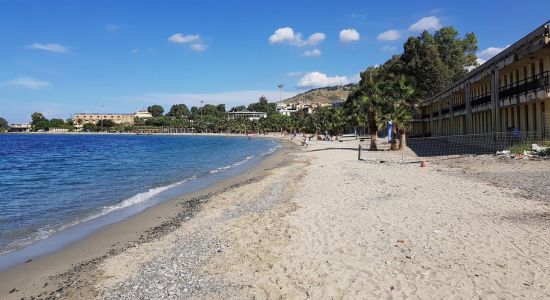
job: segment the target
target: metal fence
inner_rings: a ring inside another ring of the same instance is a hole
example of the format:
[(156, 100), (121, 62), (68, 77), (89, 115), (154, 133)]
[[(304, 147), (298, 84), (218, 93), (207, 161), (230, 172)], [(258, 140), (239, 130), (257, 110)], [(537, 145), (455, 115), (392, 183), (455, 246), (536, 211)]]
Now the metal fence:
[(550, 144), (549, 137), (544, 135), (543, 132), (503, 132), (479, 134), (410, 138), (406, 139), (406, 146), (396, 150), (390, 150), (392, 144), (386, 139), (377, 139), (377, 151), (370, 151), (370, 138), (360, 143), (360, 149), (359, 160), (386, 162), (413, 162), (425, 160), (430, 161), (470, 155), (494, 154), (500, 151), (514, 149), (529, 148), (532, 144), (543, 145)]
[[(360, 143), (359, 152), (359, 160), (393, 162), (414, 162), (426, 160), (437, 160), (472, 155), (495, 154), (499, 151), (508, 150), (521, 151), (523, 149), (530, 149), (533, 144), (550, 147), (550, 113), (543, 113), (538, 127), (531, 124), (524, 124), (525, 126), (529, 125), (530, 129), (539, 129), (534, 131), (519, 131), (516, 129), (503, 132), (442, 136), (411, 138), (406, 138), (406, 146), (396, 150), (391, 150), (391, 144), (387, 138), (378, 138), (376, 143), (377, 151), (369, 151), (371, 141), (368, 137)], [(518, 114), (516, 124), (520, 122)], [(527, 118), (521, 120), (521, 122), (527, 122)], [(538, 122), (534, 118), (531, 122)]]

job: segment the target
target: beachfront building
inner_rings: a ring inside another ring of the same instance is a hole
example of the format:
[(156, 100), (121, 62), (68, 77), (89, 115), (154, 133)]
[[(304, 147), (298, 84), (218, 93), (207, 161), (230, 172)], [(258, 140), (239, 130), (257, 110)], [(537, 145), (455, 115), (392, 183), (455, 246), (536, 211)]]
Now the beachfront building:
[(32, 125), (29, 123), (12, 123), (11, 125), (10, 123), (9, 131), (12, 132), (30, 132), (32, 129)]
[(143, 109), (138, 111), (134, 114), (134, 118), (147, 119), (153, 118), (153, 115), (145, 109)]
[(263, 112), (254, 112), (248, 111), (228, 112), (227, 115), (228, 119), (246, 118), (252, 121), (267, 117), (267, 113)]
[(550, 131), (550, 82), (549, 78), (550, 68), (550, 21), (549, 21), (470, 72), (463, 78), (420, 105), (420, 113), (412, 124), (410, 134), (416, 136), (477, 134), (507, 131), (516, 128), (522, 131), (539, 132), (548, 135)]
[(115, 124), (134, 125), (134, 114), (112, 113), (77, 113), (73, 116), (73, 120), (76, 128), (81, 128), (85, 124), (96, 124), (102, 120), (112, 120)]
[(72, 118), (76, 128), (82, 128), (84, 124), (96, 124), (102, 120), (112, 120), (115, 124), (128, 125), (134, 125), (134, 119), (136, 118), (145, 119), (152, 118), (152, 114), (144, 110), (140, 110), (135, 113), (131, 114), (123, 113), (76, 113)]

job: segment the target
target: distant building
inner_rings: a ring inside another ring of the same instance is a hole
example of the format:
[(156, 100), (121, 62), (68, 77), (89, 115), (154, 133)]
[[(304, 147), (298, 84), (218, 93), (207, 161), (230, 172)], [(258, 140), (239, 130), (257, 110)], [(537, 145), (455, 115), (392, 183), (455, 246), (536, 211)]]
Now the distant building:
[(71, 130), (68, 128), (52, 127), (47, 130), (50, 132), (68, 132)]
[(29, 123), (11, 123), (10, 126), (9, 131), (12, 132), (30, 132), (32, 128), (32, 125)]
[(254, 120), (258, 120), (262, 118), (266, 118), (267, 117), (267, 113), (263, 112), (240, 111), (238, 112), (228, 112), (227, 114), (229, 119), (247, 118), (252, 121)]
[(140, 110), (134, 114), (134, 117), (142, 119), (146, 119), (153, 118), (153, 115), (149, 112), (146, 110)]
[(76, 113), (73, 117), (73, 121), (76, 128), (82, 128), (84, 124), (97, 124), (98, 121), (105, 120), (110, 120), (117, 124), (134, 125), (134, 114), (105, 113), (99, 114), (101, 113)]
[(76, 128), (82, 128), (84, 124), (95, 124), (102, 120), (112, 120), (115, 124), (128, 125), (134, 125), (134, 118), (146, 119), (154, 117), (147, 111), (141, 110), (133, 114), (117, 113), (76, 113), (72, 118)]
[(333, 108), (343, 107), (345, 103), (345, 101), (343, 100), (338, 100), (331, 103), (331, 104)]

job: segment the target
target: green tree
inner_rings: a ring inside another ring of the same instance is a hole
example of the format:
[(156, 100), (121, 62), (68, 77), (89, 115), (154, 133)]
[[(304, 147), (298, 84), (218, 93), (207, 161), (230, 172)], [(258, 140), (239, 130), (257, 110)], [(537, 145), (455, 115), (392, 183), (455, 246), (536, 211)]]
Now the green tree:
[(173, 105), (170, 110), (167, 114), (167, 116), (178, 118), (186, 117), (190, 115), (190, 112), (188, 108), (185, 104), (175, 104), (177, 105)]
[(415, 90), (416, 98), (425, 99), (435, 95), (448, 85), (464, 76), (467, 72), (467, 68), (477, 65), (475, 52), (478, 50), (476, 35), (472, 33), (468, 33), (462, 38), (459, 37), (459, 33), (452, 27), (445, 27), (433, 33), (433, 35), (425, 30), (420, 36), (414, 37), (409, 37), (404, 46), (404, 51), (401, 57), (401, 61), (400, 68), (403, 73), (413, 78), (416, 82)]
[(261, 96), (258, 101), (259, 102), (249, 104), (247, 110), (252, 111), (260, 112), (264, 112), (268, 114), (269, 115), (277, 113), (276, 107), (276, 103), (269, 103), (268, 100), (265, 96)]
[(65, 126), (65, 122), (61, 119), (54, 118), (50, 120), (50, 127), (63, 127)]
[(96, 126), (99, 127), (107, 128), (115, 126), (116, 124), (113, 120), (107, 119), (103, 119), (105, 120), (101, 120), (97, 121)]
[(5, 118), (0, 117), (0, 131), (5, 131), (9, 129), (9, 126), (7, 120), (3, 119)]
[(32, 120), (31, 124), (34, 126), (39, 122), (45, 120), (47, 120), (46, 119), (42, 113), (36, 112), (31, 115), (31, 120)]
[(97, 131), (95, 130), (97, 130), (97, 126), (95, 124), (91, 123), (87, 123), (83, 125), (83, 130), (87, 132)]
[(232, 107), (230, 111), (233, 112), (237, 112), (244, 111), (246, 110), (246, 106), (242, 105), (239, 106), (233, 107)]
[(154, 117), (158, 117), (163, 115), (164, 113), (164, 109), (162, 106), (158, 105), (152, 105), (147, 108), (147, 111)]

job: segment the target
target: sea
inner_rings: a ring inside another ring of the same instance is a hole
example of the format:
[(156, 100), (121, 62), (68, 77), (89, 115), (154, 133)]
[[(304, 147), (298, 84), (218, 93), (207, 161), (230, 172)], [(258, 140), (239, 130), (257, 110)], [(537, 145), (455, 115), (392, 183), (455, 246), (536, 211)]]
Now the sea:
[(0, 134), (0, 269), (30, 257), (53, 251), (104, 226), (121, 220), (150, 206), (205, 187), (220, 180), (237, 175), (254, 166), (264, 157), (280, 148), (280, 144), (272, 140), (259, 138), (207, 136), (83, 134)]

